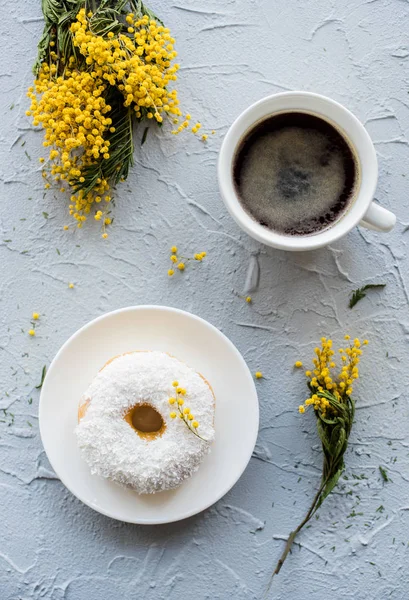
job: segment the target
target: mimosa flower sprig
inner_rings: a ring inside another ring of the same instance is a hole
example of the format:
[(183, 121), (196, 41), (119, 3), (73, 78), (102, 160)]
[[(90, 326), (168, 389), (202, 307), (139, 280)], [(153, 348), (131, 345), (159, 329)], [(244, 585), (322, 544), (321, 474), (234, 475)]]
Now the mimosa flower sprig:
[(202, 262), (207, 255), (207, 253), (203, 251), (204, 252), (197, 253), (192, 257), (188, 257), (182, 256), (178, 253), (178, 249), (176, 246), (172, 246), (170, 250), (170, 260), (172, 264), (170, 269), (168, 271), (168, 276), (171, 277), (175, 274), (175, 268), (181, 272), (183, 272), (186, 268), (186, 264), (191, 261)]
[[(322, 503), (335, 487), (344, 469), (344, 457), (353, 423), (355, 411), (355, 404), (352, 398), (353, 385), (360, 375), (358, 366), (362, 352), (360, 340), (356, 338), (350, 343), (350, 335), (345, 336), (348, 347), (339, 349), (340, 358), (342, 366), (337, 370), (331, 339), (321, 338), (321, 348), (315, 348), (315, 356), (313, 360), (314, 369), (306, 371), (310, 395), (304, 403), (299, 406), (299, 411), (302, 415), (308, 407), (312, 406), (315, 414), (318, 434), (321, 440), (324, 457), (322, 475), (319, 488), (305, 517), (295, 530), (290, 533), (283, 553), (277, 564), (273, 575), (278, 574), (286, 558), (297, 535), (313, 516)], [(303, 366), (301, 361), (297, 361), (295, 367)], [(362, 345), (367, 345), (368, 341), (364, 340)]]
[(179, 386), (179, 381), (175, 381), (171, 384), (175, 389), (175, 396), (169, 397), (169, 404), (177, 410), (177, 413), (174, 409), (170, 414), (170, 418), (174, 419), (178, 416), (185, 424), (189, 430), (197, 437), (206, 442), (208, 441), (197, 432), (200, 423), (196, 420), (189, 407), (184, 406), (185, 403), (186, 389)]
[[(176, 90), (168, 89), (177, 79), (178, 64), (173, 62), (177, 55), (174, 46), (175, 41), (170, 32), (140, 0), (41, 0), (45, 23), (44, 32), (38, 46), (38, 57), (34, 66), (35, 82), (27, 91), (32, 103), (26, 115), (32, 117), (34, 126), (41, 125), (45, 134), (43, 146), (49, 150), (48, 157), (41, 157), (45, 187), (49, 188), (54, 181), (62, 192), (68, 192), (70, 198), (69, 211), (80, 228), (91, 213), (103, 226), (103, 238), (108, 237), (104, 227), (112, 222), (107, 209), (111, 200), (111, 189), (126, 178), (133, 163), (134, 145), (134, 131), (140, 123), (162, 125), (167, 121), (171, 126), (173, 135), (189, 129), (196, 135), (202, 127), (200, 123), (192, 124), (190, 114), (182, 115)], [(146, 140), (147, 127), (145, 128), (141, 144)]]

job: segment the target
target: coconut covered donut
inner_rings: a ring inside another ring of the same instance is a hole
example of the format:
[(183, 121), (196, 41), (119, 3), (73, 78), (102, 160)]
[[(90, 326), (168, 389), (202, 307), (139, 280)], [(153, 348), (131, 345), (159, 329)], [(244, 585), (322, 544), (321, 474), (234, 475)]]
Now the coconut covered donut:
[(81, 453), (93, 473), (145, 494), (176, 488), (196, 471), (209, 449), (214, 436), (214, 415), (215, 401), (212, 389), (204, 378), (179, 360), (165, 353), (156, 351), (148, 352), (143, 351), (125, 354), (111, 359), (96, 376), (81, 399), (78, 412), (79, 423), (75, 431)]

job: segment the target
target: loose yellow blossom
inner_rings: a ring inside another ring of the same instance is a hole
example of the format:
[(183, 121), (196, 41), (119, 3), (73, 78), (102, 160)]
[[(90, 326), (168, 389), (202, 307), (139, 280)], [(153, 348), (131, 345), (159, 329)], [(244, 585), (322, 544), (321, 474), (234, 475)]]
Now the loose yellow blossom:
[(74, 284), (75, 283), (69, 283), (68, 286), (71, 290), (72, 289), (75, 287)]
[(256, 379), (260, 379), (264, 377), (263, 376), (262, 372), (258, 371), (255, 372), (255, 377)]
[(300, 361), (296, 361), (294, 365), (295, 368), (301, 368), (303, 365), (304, 364)]
[(252, 302), (252, 298), (251, 296), (247, 296), (245, 299), (247, 303), (251, 303)]
[[(171, 252), (170, 259), (173, 267), (174, 264), (180, 272), (184, 272), (189, 262), (194, 260), (195, 261), (202, 262), (205, 257), (206, 257), (207, 253), (203, 251), (204, 252), (195, 253), (193, 257), (187, 257), (178, 255), (178, 248), (175, 246), (171, 246)], [(174, 270), (172, 267), (168, 272), (169, 275), (174, 275)]]
[(171, 412), (170, 415), (170, 416), (172, 419), (176, 418), (177, 414), (175, 412)]
[(40, 316), (41, 315), (37, 312), (33, 312), (32, 316), (33, 320), (38, 320)]
[(168, 276), (170, 276), (170, 277), (174, 275), (175, 271), (173, 269), (169, 269), (168, 272)]
[(30, 329), (28, 332), (29, 335), (33, 337), (33, 336), (37, 335), (36, 334), (34, 329)]
[(173, 405), (174, 403), (175, 405), (176, 399), (177, 398), (172, 397), (170, 398), (169, 399), (169, 404)]
[(301, 414), (305, 412), (305, 408), (304, 405), (300, 405), (298, 411), (299, 409), (299, 413), (301, 413)]
[(176, 380), (172, 382), (172, 386), (174, 387), (178, 387), (179, 386), (179, 382)]

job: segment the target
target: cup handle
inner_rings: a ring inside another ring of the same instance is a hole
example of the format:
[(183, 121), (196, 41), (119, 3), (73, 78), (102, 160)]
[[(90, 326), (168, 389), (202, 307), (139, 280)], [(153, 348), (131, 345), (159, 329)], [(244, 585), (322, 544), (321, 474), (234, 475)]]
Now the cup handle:
[(396, 221), (396, 215), (374, 202), (371, 203), (366, 213), (360, 223), (360, 225), (368, 229), (380, 232), (389, 232), (394, 228)]

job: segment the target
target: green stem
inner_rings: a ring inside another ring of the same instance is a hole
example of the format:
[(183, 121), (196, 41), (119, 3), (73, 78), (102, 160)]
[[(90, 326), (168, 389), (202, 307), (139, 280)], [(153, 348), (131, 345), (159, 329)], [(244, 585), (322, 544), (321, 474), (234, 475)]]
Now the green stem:
[[(320, 486), (306, 515), (298, 527), (289, 534), (284, 550), (280, 558), (277, 563), (276, 567), (271, 578), (272, 579), (275, 575), (279, 573), (289, 552), (290, 552), (291, 548), (296, 536), (312, 517), (318, 507), (320, 496), (325, 487), (328, 482), (329, 478), (323, 479)], [(271, 581), (270, 582), (269, 589), (271, 585)]]

